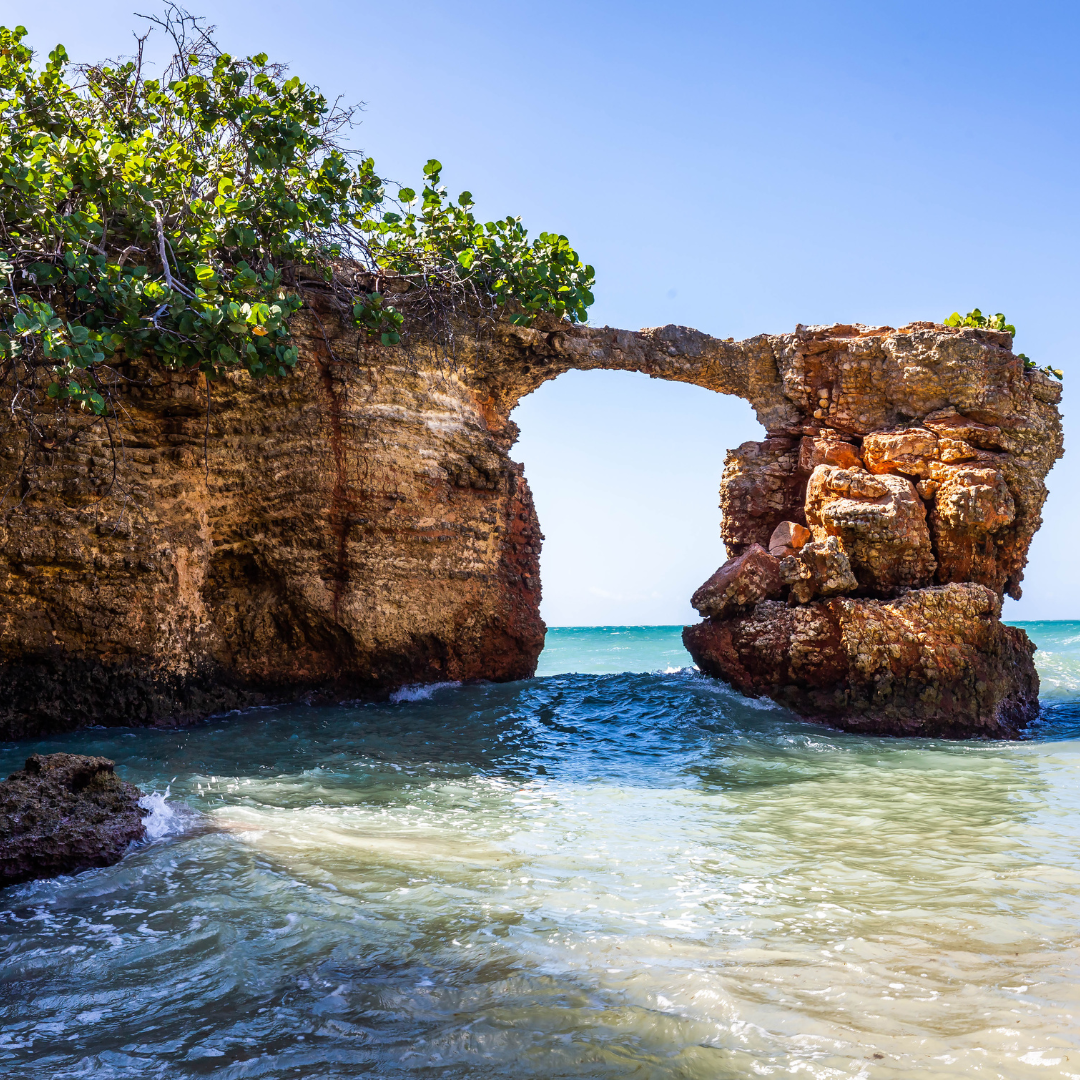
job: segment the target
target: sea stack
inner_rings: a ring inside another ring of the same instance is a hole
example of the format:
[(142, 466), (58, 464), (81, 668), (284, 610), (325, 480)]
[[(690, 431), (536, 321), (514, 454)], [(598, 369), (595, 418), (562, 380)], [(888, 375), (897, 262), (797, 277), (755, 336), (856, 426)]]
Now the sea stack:
[(855, 731), (898, 735), (1014, 737), (1038, 714), (1038, 679), (1027, 634), (1001, 623), (1002, 594), (1017, 598), (1030, 540), (1041, 522), (1045, 475), (1061, 452), (1060, 385), (1043, 372), (1027, 370), (1004, 333), (951, 334), (939, 326), (920, 324), (899, 330), (855, 326), (801, 329), (780, 359), (786, 396), (801, 409), (804, 420), (729, 453), (721, 489), (728, 562), (715, 574), (731, 578), (754, 550), (759, 564), (771, 559), (779, 587), (719, 612), (694, 598), (705, 621), (684, 630), (684, 643), (701, 669), (754, 696), (767, 695), (804, 716)]

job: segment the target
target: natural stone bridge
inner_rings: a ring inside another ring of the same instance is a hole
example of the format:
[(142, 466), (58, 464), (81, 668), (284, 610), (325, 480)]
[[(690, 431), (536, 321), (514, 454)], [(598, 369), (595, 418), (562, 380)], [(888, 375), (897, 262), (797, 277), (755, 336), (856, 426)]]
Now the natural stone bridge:
[[(1026, 635), (999, 622), (1002, 592), (1018, 597), (1028, 546), (1041, 521), (1045, 475), (1062, 451), (1058, 384), (1013, 355), (1008, 334), (919, 323), (903, 328), (811, 327), (734, 343), (675, 326), (634, 332), (542, 322), (529, 329), (498, 323), (483, 338), (462, 334), (452, 359), (430, 343), (395, 349), (370, 345), (328, 319), (301, 315), (295, 323), (303, 361), (294, 377), (256, 385), (243, 376), (214, 386), (210, 417), (202, 378), (131, 366), (116, 478), (104, 428), (79, 417), (36, 446), (38, 486), (10, 495), (0, 527), (0, 734), (9, 738), (88, 724), (176, 723), (261, 700), (377, 696), (405, 683), (459, 679), (513, 679), (531, 676), (545, 636), (538, 609), (540, 530), (522, 469), (508, 455), (518, 432), (509, 415), (521, 397), (567, 369), (629, 369), (746, 398), (769, 434), (729, 453), (721, 487), (722, 535), (731, 559), (693, 598), (706, 619), (684, 635), (699, 666), (750, 694), (768, 694), (802, 714), (856, 730), (953, 735), (1013, 735), (1036, 714), (1038, 684)], [(0, 487), (14, 476), (20, 451), (8, 444), (0, 463)]]

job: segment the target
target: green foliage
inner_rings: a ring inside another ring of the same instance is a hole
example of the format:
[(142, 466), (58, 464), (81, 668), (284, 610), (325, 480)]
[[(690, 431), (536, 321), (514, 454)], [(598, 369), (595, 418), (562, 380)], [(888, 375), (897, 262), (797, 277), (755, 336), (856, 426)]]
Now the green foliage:
[(1015, 337), (1015, 327), (1007, 323), (1003, 314), (999, 313), (993, 316), (984, 316), (980, 309), (976, 308), (963, 317), (956, 311), (944, 320), (944, 325), (952, 327), (975, 327), (1007, 332)]
[(48, 371), (47, 396), (105, 414), (109, 392), (100, 376), (113, 357), (151, 355), (172, 370), (200, 370), (210, 379), (240, 368), (255, 376), (284, 376), (298, 361), (287, 323), (312, 285), (330, 290), (361, 329), (385, 346), (398, 345), (407, 320), (377, 291), (355, 293), (356, 269), (433, 294), (472, 296), (484, 304), (510, 304), (519, 323), (546, 311), (575, 322), (586, 319), (594, 276), (562, 236), (542, 233), (531, 243), (517, 217), (482, 224), (474, 218), (468, 191), (452, 202), (440, 184), (441, 163), (427, 162), (421, 194), (403, 187), (392, 200), (371, 159), (349, 154), (335, 138), (354, 118), (261, 54), (238, 59), (220, 51), (198, 21), (172, 5), (163, 19), (150, 20), (171, 35), (177, 51), (162, 80), (144, 77), (141, 39), (137, 59), (75, 69), (60, 45), (38, 71), (22, 27), (0, 29), (0, 366), (22, 386), (38, 385), (33, 373)]
[[(982, 328), (1006, 332), (1015, 337), (1016, 333), (1015, 326), (1007, 323), (1003, 314), (999, 313), (993, 316), (984, 316), (980, 309), (976, 308), (963, 317), (956, 311), (944, 320), (944, 325), (951, 327), (971, 327)], [(1024, 362), (1025, 370), (1036, 370), (1037, 364), (1021, 352), (1017, 357)], [(1059, 369), (1048, 366), (1040, 369), (1059, 380), (1063, 380), (1063, 372)]]

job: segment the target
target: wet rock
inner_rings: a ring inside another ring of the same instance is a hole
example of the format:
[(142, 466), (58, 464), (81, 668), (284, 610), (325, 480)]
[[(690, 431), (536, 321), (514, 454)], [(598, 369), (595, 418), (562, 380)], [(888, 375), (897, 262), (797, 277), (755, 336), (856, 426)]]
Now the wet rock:
[(755, 543), (743, 554), (729, 560), (693, 593), (691, 604), (703, 617), (726, 617), (760, 600), (780, 596), (783, 590), (780, 577), (778, 560)]
[(815, 597), (826, 597), (853, 592), (858, 588), (859, 584), (853, 573), (848, 559), (835, 536), (829, 536), (823, 541), (810, 541), (793, 554), (783, 559), (780, 564), (780, 578), (783, 583), (790, 586), (792, 599), (801, 604), (806, 604)]
[(59, 753), (50, 755), (31, 755), (24, 768), (0, 783), (0, 886), (110, 865), (121, 859), (131, 843), (144, 836), (143, 811), (139, 806), (140, 789), (114, 775), (114, 763), (106, 758)]
[(1012, 738), (1038, 715), (1038, 680), (1032, 657), (1034, 647), (1022, 630), (1000, 623), (1000, 599), (992, 590), (972, 582), (910, 590), (892, 601), (839, 597), (794, 607), (766, 600), (732, 619), (710, 619), (684, 630), (684, 643), (703, 672), (729, 681), (737, 690), (752, 696), (767, 695), (804, 716), (855, 732), (913, 736)]
[(936, 567), (926, 517), (926, 508), (909, 479), (889, 474), (875, 476), (861, 469), (841, 469), (827, 464), (816, 467), (808, 483), (806, 499), (806, 518), (816, 541), (823, 542), (830, 536), (836, 536), (860, 586), (881, 593), (898, 586), (930, 584)]

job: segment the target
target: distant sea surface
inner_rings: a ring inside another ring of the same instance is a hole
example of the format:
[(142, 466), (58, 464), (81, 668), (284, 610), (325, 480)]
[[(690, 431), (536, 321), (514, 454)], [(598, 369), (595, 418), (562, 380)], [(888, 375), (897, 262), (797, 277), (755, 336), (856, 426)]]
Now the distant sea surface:
[(0, 747), (0, 771), (12, 771), (33, 751), (104, 754), (148, 795), (149, 837), (115, 867), (7, 889), (0, 899), (0, 1076), (43, 1078), (468, 1078), (702, 1078), (1080, 1078), (1080, 622), (1022, 623), (1039, 647), (1044, 716), (1023, 742), (968, 742), (852, 736), (807, 723), (766, 700), (750, 700), (693, 670), (676, 627), (552, 628), (536, 679), (512, 684), (405, 688), (386, 703), (256, 709), (177, 731), (102, 729)]

